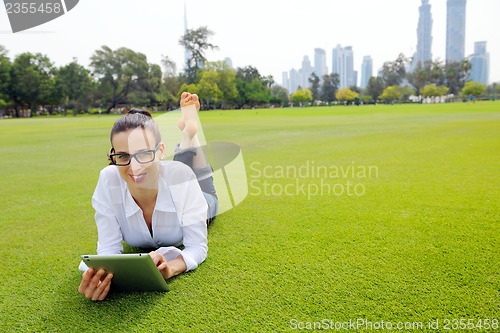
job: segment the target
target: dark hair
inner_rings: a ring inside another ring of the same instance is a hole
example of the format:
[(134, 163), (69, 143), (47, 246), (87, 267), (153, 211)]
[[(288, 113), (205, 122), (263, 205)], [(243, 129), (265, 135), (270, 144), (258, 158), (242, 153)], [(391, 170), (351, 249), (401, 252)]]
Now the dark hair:
[(118, 119), (113, 126), (110, 135), (110, 141), (112, 145), (112, 139), (115, 134), (132, 130), (138, 128), (146, 129), (150, 129), (153, 133), (155, 137), (156, 144), (159, 144), (161, 140), (161, 135), (158, 128), (151, 115), (148, 111), (142, 110), (133, 109)]

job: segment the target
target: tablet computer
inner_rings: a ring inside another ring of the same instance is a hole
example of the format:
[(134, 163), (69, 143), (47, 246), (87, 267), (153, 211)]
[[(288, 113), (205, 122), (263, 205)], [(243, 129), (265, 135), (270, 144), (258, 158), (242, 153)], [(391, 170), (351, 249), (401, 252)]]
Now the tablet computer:
[(96, 271), (103, 269), (108, 273), (113, 273), (113, 277), (111, 281), (111, 289), (117, 291), (168, 291), (169, 289), (166, 281), (157, 268), (149, 254), (145, 253), (138, 253), (134, 254), (97, 255), (81, 255), (83, 261), (88, 267), (92, 267)]

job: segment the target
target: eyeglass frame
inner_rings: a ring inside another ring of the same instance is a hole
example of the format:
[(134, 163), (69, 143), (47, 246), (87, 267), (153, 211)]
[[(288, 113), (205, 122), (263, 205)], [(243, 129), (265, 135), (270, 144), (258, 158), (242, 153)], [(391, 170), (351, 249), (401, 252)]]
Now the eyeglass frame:
[[(113, 153), (111, 153), (115, 151), (113, 146), (110, 150), (110, 152), (108, 155), (108, 161), (109, 159), (111, 165), (122, 166), (128, 166), (132, 162), (132, 158), (133, 158), (140, 164), (145, 164), (153, 162), (156, 157), (156, 152), (157, 152), (159, 148), (161, 143), (158, 143), (155, 147), (154, 149), (144, 150), (133, 154)], [(118, 156), (120, 155), (129, 155), (130, 161), (126, 164), (117, 164), (113, 159), (114, 156)], [(146, 162), (140, 162), (137, 157), (138, 154), (146, 153), (150, 153), (152, 152), (153, 153), (153, 157), (150, 161)]]

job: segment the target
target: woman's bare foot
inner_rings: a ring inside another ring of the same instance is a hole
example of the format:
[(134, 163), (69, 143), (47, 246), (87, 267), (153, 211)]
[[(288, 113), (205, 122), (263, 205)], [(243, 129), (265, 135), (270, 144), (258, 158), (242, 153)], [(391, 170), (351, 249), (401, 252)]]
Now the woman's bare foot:
[(192, 146), (192, 141), (198, 131), (198, 112), (200, 108), (200, 105), (197, 94), (191, 94), (187, 92), (183, 92), (181, 96), (181, 101), (180, 101), (182, 117), (178, 122), (178, 127), (183, 133), (183, 139), (181, 143), (181, 148)]

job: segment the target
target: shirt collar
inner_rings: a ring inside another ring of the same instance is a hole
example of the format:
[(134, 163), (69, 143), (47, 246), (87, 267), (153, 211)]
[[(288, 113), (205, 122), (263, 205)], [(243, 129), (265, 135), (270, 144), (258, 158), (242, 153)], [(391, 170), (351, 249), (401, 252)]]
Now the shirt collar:
[[(159, 189), (155, 206), (155, 210), (167, 212), (174, 212), (176, 211), (170, 191), (169, 187), (164, 177), (163, 178), (160, 172), (158, 187), (159, 185)], [(125, 211), (127, 218), (137, 213), (140, 209), (130, 193), (127, 186), (125, 184), (125, 190), (123, 193), (124, 196), (123, 201), (125, 205)]]

